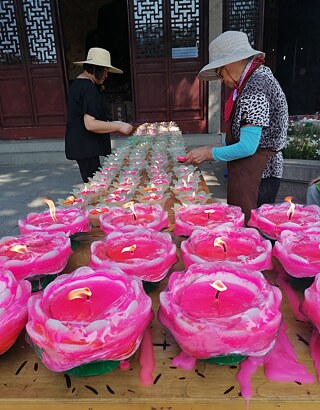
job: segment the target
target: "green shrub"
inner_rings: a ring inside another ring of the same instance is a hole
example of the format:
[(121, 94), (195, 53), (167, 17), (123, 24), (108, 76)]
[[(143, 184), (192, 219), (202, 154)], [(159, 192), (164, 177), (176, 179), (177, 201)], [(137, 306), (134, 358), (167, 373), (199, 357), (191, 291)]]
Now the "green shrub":
[(318, 122), (293, 122), (289, 124), (288, 131), (288, 135), (286, 144), (283, 150), (283, 154), (284, 158), (289, 159), (297, 159), (316, 160), (320, 160), (320, 121)]

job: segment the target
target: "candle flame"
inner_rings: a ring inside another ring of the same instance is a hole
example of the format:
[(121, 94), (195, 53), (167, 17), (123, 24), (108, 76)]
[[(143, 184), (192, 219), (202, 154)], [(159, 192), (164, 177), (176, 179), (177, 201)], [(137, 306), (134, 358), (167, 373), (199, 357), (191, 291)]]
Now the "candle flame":
[(210, 214), (214, 213), (216, 211), (212, 209), (206, 209), (205, 208), (204, 213), (206, 213), (208, 217), (209, 220), (210, 218)]
[(46, 203), (49, 207), (49, 209), (51, 217), (55, 223), (56, 221), (57, 223), (56, 213), (56, 209), (53, 201), (49, 199), (45, 198), (44, 197), (43, 202)]
[(227, 286), (220, 280), (217, 280), (210, 284), (211, 288), (212, 287), (216, 290), (217, 290), (215, 297), (215, 299), (218, 299), (220, 292), (226, 291), (227, 290)]
[(88, 187), (86, 182), (84, 185), (84, 190), (82, 191), (87, 192), (88, 191)]
[(131, 252), (133, 253), (137, 247), (136, 244), (133, 244), (133, 245), (126, 247), (121, 250), (121, 253), (127, 252)]
[(209, 285), (215, 289), (220, 292), (225, 291), (227, 290), (227, 286), (220, 280), (215, 280), (214, 282)]
[(69, 196), (63, 201), (63, 204), (73, 204), (75, 201), (75, 196), (73, 195)]
[(11, 251), (19, 253), (24, 253), (28, 252), (28, 249), (26, 245), (21, 245), (17, 244), (19, 245), (15, 245), (10, 248), (10, 252)]
[(122, 205), (123, 208), (130, 208), (134, 216), (135, 221), (137, 218), (137, 216), (134, 210), (134, 202), (132, 201), (130, 201)]
[(156, 189), (156, 188), (155, 184), (152, 183), (150, 187), (144, 187), (143, 190), (147, 192), (151, 191), (155, 189)]
[(187, 182), (190, 182), (191, 177), (193, 176), (193, 172), (189, 174), (187, 178)]
[(288, 219), (291, 220), (292, 216), (294, 215), (295, 205), (292, 201), (293, 197), (292, 196), (288, 196), (284, 198), (284, 202), (285, 201), (290, 203), (290, 206), (287, 212)]
[(226, 247), (226, 243), (219, 237), (217, 237), (214, 241), (214, 247), (218, 246), (222, 248), (223, 248), (223, 249), (225, 253), (227, 249)]
[(88, 300), (89, 298), (92, 294), (91, 290), (87, 287), (83, 288), (81, 288), (75, 289), (69, 292), (67, 297), (68, 299), (69, 300), (85, 298), (85, 296)]
[(182, 182), (185, 188), (187, 188), (187, 183), (184, 178), (182, 178)]

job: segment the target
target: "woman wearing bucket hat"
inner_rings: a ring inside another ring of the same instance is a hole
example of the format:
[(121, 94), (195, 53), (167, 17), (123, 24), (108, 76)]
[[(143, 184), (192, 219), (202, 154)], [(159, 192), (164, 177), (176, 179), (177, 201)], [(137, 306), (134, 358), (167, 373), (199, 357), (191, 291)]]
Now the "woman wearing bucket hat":
[(199, 72), (199, 78), (204, 81), (221, 80), (225, 85), (233, 90), (226, 103), (224, 113), (227, 126), (226, 145), (222, 147), (205, 146), (190, 151), (186, 156), (186, 163), (199, 164), (206, 160), (220, 160), (227, 161), (228, 171), (228, 176), (227, 203), (240, 206), (245, 214), (246, 222), (250, 217), (251, 209), (266, 203), (273, 203), (276, 198), (283, 172), (283, 159), (281, 151), (285, 144), (288, 122), (288, 111), (286, 99), (283, 91), (269, 68), (263, 65), (265, 53), (251, 48), (246, 33), (235, 31), (228, 31), (223, 33), (210, 43), (209, 50), (209, 63)]
[(115, 121), (111, 122), (104, 120), (106, 116), (103, 109), (103, 103), (98, 86), (103, 84), (109, 73), (122, 74), (122, 70), (112, 66), (110, 54), (107, 50), (100, 48), (91, 48), (88, 52), (86, 61), (80, 61), (73, 64), (82, 65), (84, 70), (74, 81), (70, 89), (68, 100), (68, 114), (65, 141), (65, 150), (67, 159), (73, 160), (77, 161), (83, 182), (87, 182), (100, 167), (100, 161), (99, 156), (104, 156), (111, 153), (110, 132), (119, 132), (123, 134), (129, 134), (133, 128), (129, 123)]

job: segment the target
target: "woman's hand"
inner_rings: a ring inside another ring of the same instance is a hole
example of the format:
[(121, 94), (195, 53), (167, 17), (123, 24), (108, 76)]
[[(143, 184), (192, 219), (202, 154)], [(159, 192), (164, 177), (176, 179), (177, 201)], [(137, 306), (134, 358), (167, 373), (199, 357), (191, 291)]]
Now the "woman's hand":
[(124, 134), (130, 134), (132, 132), (133, 128), (134, 127), (130, 124), (125, 122), (120, 122), (120, 121), (116, 123), (119, 125), (119, 129), (118, 131)]
[(211, 161), (213, 160), (212, 153), (212, 147), (210, 146), (204, 146), (197, 148), (193, 149), (186, 154), (185, 157), (185, 164), (191, 164), (198, 165), (205, 161)]

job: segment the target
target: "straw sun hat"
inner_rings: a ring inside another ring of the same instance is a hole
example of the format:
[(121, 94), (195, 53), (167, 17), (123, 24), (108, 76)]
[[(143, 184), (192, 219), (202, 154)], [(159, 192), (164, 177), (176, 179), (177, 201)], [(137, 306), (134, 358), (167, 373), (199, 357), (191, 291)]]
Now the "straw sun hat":
[(112, 66), (110, 53), (106, 50), (101, 48), (90, 48), (87, 55), (87, 59), (84, 61), (78, 61), (73, 63), (77, 65), (90, 64), (100, 66), (102, 66), (108, 68), (111, 73), (123, 74), (123, 71), (117, 68)]
[(245, 33), (237, 31), (226, 31), (220, 35), (210, 43), (209, 50), (209, 64), (203, 67), (199, 73), (199, 78), (204, 81), (217, 80), (220, 78), (215, 74), (215, 69), (234, 62), (253, 56), (264, 57), (266, 53), (253, 49), (249, 43), (247, 35)]

